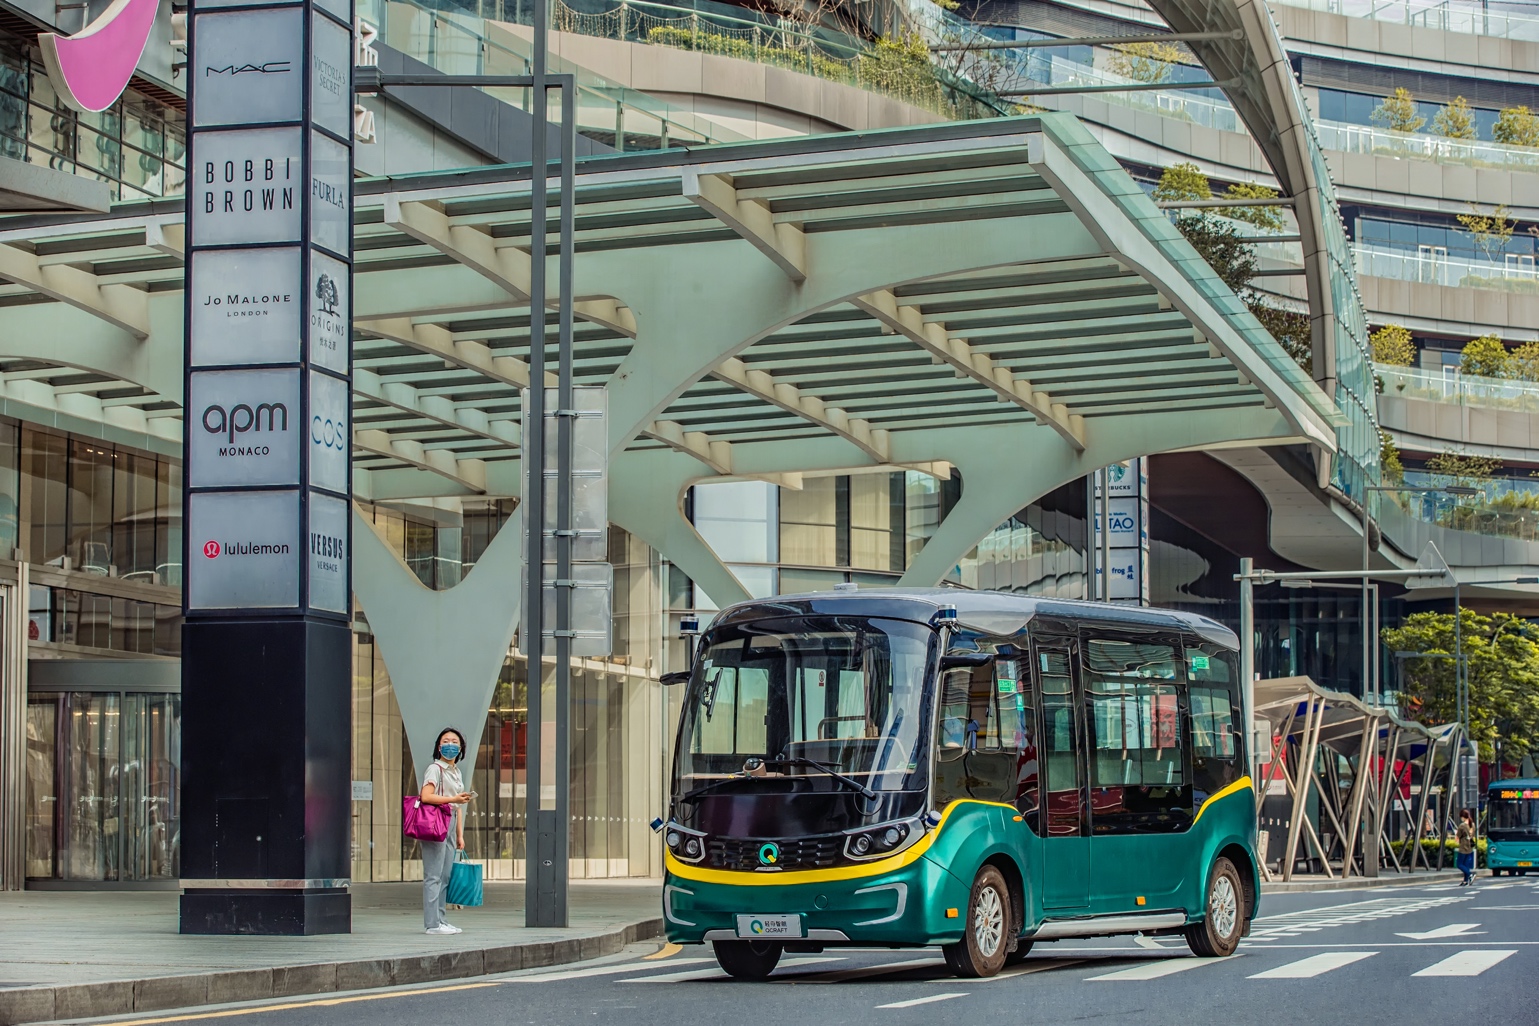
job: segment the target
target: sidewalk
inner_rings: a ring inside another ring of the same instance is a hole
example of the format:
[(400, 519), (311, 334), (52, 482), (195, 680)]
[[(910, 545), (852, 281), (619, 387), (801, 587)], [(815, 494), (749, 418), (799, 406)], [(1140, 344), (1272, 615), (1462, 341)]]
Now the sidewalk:
[(1410, 874), (1398, 873), (1383, 870), (1378, 878), (1367, 878), (1356, 875), (1343, 879), (1339, 874), (1333, 879), (1320, 874), (1295, 874), (1291, 881), (1263, 880), (1261, 888), (1263, 895), (1273, 894), (1420, 885), (1425, 886), (1455, 882), (1463, 877), (1457, 870), (1433, 871), (1420, 871)]
[(423, 934), (420, 883), (354, 885), (352, 935), (312, 937), (182, 936), (177, 931), (177, 892), (24, 891), (0, 894), (0, 1026), (350, 990), (467, 977), (577, 961), (617, 952), (626, 944), (662, 934), (658, 881), (574, 881), (570, 893), (570, 928), (529, 930), (523, 926), (524, 883), (487, 883), (485, 906), (450, 913), (464, 934), (435, 938)]

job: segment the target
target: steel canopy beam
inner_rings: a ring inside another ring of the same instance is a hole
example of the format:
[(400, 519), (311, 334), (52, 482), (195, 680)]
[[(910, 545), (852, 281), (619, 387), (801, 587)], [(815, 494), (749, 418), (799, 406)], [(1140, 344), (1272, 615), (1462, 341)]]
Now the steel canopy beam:
[(1077, 451), (1083, 451), (1086, 445), (1084, 418), (1072, 413), (1047, 393), (1034, 389), (1028, 380), (1015, 378), (1008, 368), (999, 365), (987, 354), (977, 351), (965, 340), (950, 337), (943, 323), (925, 320), (917, 306), (900, 305), (893, 291), (884, 289), (854, 298), (853, 304), (925, 349), (932, 357), (991, 389), (1002, 399), (1022, 407), (1056, 431)]
[(807, 264), (805, 236), (800, 228), (784, 222), (775, 222), (767, 204), (762, 201), (740, 198), (730, 179), (724, 174), (702, 174), (686, 169), (682, 179), (683, 195), (710, 213), (765, 255), (793, 281), (800, 282), (807, 278)]

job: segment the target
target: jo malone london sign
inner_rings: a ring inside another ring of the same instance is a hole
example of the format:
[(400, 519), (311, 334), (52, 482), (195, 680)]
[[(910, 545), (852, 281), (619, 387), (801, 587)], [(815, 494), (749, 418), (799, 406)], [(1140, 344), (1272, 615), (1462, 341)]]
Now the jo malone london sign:
[(349, 615), (351, 212), (353, 102), (351, 4), (345, 0), (293, 1), (197, 0), (192, 9), (189, 37), (190, 90), (185, 455), (187, 494), (186, 608), (189, 615), (292, 614)]

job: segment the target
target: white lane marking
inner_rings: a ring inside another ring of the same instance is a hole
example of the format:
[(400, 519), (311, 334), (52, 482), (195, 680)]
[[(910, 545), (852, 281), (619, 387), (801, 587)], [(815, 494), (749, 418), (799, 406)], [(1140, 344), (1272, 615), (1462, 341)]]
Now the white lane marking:
[(980, 980), (978, 982), (990, 983), (1015, 977), (1064, 968), (1082, 963), (1088, 960), (1083, 958), (1041, 958), (1030, 960), (1015, 967), (1007, 969), (993, 977)]
[(1446, 977), (1453, 976), (1464, 977), (1477, 976), (1515, 954), (1517, 950), (1472, 950), (1454, 954), (1411, 975), (1415, 977)]
[(1155, 979), (1198, 967), (1205, 964), (1215, 964), (1222, 960), (1191, 956), (1168, 959), (1153, 960), (1140, 965), (1106, 974), (1089, 978), (1090, 981), (1138, 981)]
[(565, 970), (521, 977), (512, 977), (509, 982), (540, 983), (633, 972), (643, 972), (668, 967), (714, 963), (715, 958), (700, 958), (671, 959), (664, 963), (656, 962), (641, 963), (637, 962), (601, 966), (575, 970)]
[(1259, 919), (1254, 923), (1252, 933), (1248, 940), (1252, 944), (1317, 932), (1323, 928), (1360, 923), (1407, 914), (1470, 900), (1474, 896), (1466, 895), (1408, 899), (1396, 897), (1376, 899), (1322, 908), (1302, 910)]
[(1269, 970), (1250, 976), (1249, 979), (1304, 979), (1316, 977), (1328, 972), (1374, 956), (1378, 952), (1327, 952), (1312, 956)]
[(967, 996), (967, 992), (954, 992), (934, 995), (874, 1006), (878, 1009), (901, 1009)]
[(902, 971), (920, 967), (938, 968), (945, 965), (944, 960), (927, 958), (901, 961), (872, 966), (833, 971), (801, 977), (797, 982), (816, 983), (833, 983)]
[[(650, 983), (668, 983), (727, 978), (727, 974), (719, 969), (703, 971), (689, 971), (621, 980), (616, 982), (637, 984)], [(838, 957), (806, 957), (781, 960), (776, 969), (793, 968), (799, 966), (844, 960)]]
[(1472, 907), (1471, 910), (1519, 911), (1528, 911), (1539, 910), (1539, 905), (1530, 904), (1530, 905), (1481, 906)]
[(1444, 939), (1457, 937), (1472, 936), (1471, 931), (1477, 934), (1483, 934), (1487, 931), (1480, 931), (1475, 929), (1481, 924), (1459, 923), (1461, 924), (1449, 924), (1423, 932), (1400, 932), (1395, 935), (1414, 940), (1423, 940)]

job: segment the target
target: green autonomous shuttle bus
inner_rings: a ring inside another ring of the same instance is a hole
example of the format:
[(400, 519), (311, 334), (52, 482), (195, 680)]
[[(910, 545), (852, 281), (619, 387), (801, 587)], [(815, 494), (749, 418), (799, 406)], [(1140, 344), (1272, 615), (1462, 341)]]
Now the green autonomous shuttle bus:
[(722, 610), (704, 636), (687, 678), (666, 825), (664, 912), (671, 942), (712, 943), (721, 968), (737, 977), (761, 978), (773, 971), (783, 951), (817, 951), (826, 946), (942, 946), (949, 967), (961, 976), (990, 976), (1022, 958), (1038, 940), (1117, 934), (1181, 934), (1199, 956), (1232, 954), (1257, 911), (1256, 809), (1245, 749), (1236, 635), (1215, 621), (1185, 613), (985, 592), (884, 589), (778, 597)]
[(1486, 863), (1493, 875), (1528, 875), (1529, 871), (1539, 872), (1539, 822), (1539, 779), (1512, 779), (1490, 783), (1487, 793), (1487, 840)]

